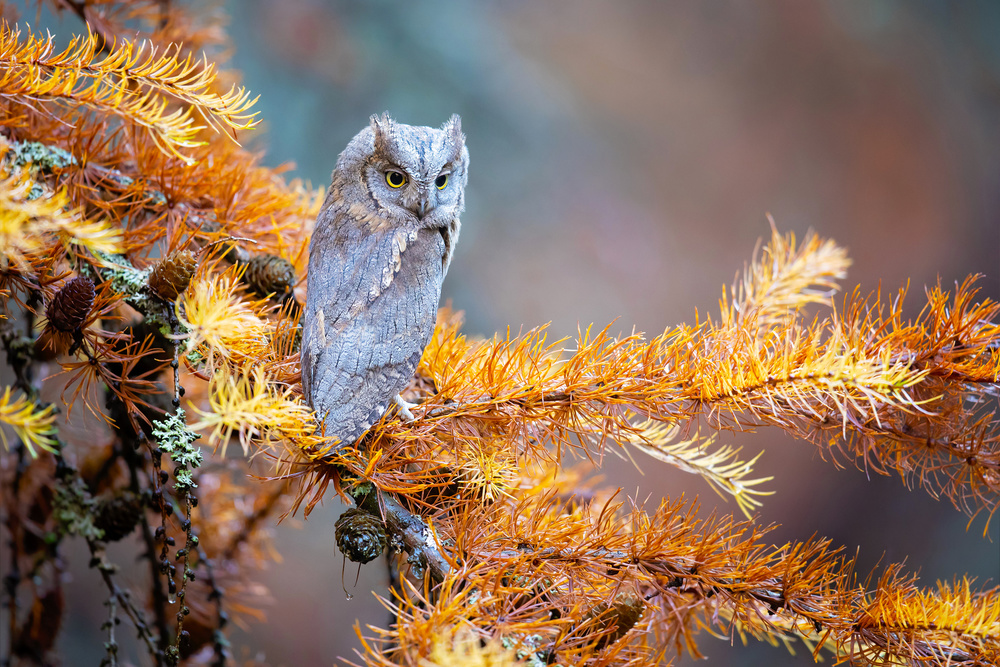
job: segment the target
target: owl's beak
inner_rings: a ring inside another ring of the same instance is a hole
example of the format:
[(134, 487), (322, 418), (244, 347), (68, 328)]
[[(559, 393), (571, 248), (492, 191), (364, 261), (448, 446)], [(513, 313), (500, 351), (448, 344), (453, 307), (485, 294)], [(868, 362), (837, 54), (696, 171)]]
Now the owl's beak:
[(434, 205), (427, 196), (422, 196), (418, 201), (416, 207), (416, 212), (419, 218), (424, 218), (429, 212), (433, 210)]

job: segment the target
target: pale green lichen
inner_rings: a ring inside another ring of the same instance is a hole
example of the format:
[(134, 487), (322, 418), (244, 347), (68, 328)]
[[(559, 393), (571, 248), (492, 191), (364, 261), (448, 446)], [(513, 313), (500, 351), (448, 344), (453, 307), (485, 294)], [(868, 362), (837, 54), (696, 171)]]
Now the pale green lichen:
[(369, 482), (362, 482), (348, 490), (350, 495), (356, 499), (361, 499), (372, 493), (375, 487)]
[(148, 283), (149, 270), (141, 270), (134, 268), (129, 260), (124, 255), (115, 255), (97, 252), (97, 256), (102, 261), (104, 270), (107, 274), (107, 279), (111, 281), (112, 287), (117, 291), (127, 296), (134, 295), (142, 292)]
[(201, 437), (186, 426), (185, 413), (183, 409), (179, 409), (173, 414), (168, 414), (162, 419), (152, 422), (152, 432), (160, 449), (169, 455), (176, 466), (174, 477), (177, 489), (185, 493), (197, 486), (193, 478), (192, 471), (201, 465), (203, 458), (201, 449), (193, 444)]
[(28, 165), (45, 172), (50, 172), (54, 169), (64, 168), (70, 165), (78, 164), (77, 159), (70, 153), (62, 149), (37, 142), (7, 141), (8, 149), (5, 157), (10, 169), (16, 170)]
[[(9, 169), (18, 170), (30, 165), (32, 170), (47, 173), (73, 165), (79, 165), (77, 158), (66, 150), (38, 142), (20, 141), (6, 141), (8, 149), (5, 155), (5, 161)], [(129, 187), (135, 182), (134, 178), (115, 170), (105, 170), (103, 177), (107, 180), (113, 182), (122, 187)], [(144, 188), (142, 194), (149, 206), (165, 206), (167, 202), (166, 196), (161, 192), (152, 188)], [(40, 185), (34, 184), (28, 198), (33, 200), (45, 192)]]
[(154, 206), (163, 206), (167, 205), (167, 200), (164, 194), (156, 190), (146, 189), (143, 194), (152, 201), (148, 202)]
[(540, 635), (530, 635), (521, 637), (517, 639), (513, 637), (507, 636), (501, 638), (500, 642), (502, 647), (509, 650), (516, 649), (515, 657), (524, 664), (534, 667), (544, 667), (549, 664), (548, 656), (547, 652), (536, 650), (545, 644), (545, 638)]
[(194, 367), (200, 366), (206, 359), (205, 355), (197, 349), (193, 349), (185, 355), (186, 360)]
[[(77, 164), (76, 157), (64, 150), (37, 142), (5, 141), (7, 149), (3, 156), (4, 163), (7, 169), (12, 172), (29, 168), (33, 175), (38, 172), (49, 173), (54, 169), (63, 168), (69, 165)], [(31, 187), (26, 197), (29, 202), (45, 195), (47, 191), (44, 185), (32, 180)]]
[(78, 535), (92, 541), (101, 540), (104, 536), (104, 531), (94, 525), (94, 500), (87, 491), (84, 482), (76, 475), (69, 479), (59, 479), (55, 486), (55, 493), (53, 499), (53, 516), (57, 522), (57, 539), (67, 535)]
[(37, 199), (43, 196), (46, 192), (45, 188), (36, 182), (33, 182), (29, 191), (26, 197), (26, 201), (32, 201)]

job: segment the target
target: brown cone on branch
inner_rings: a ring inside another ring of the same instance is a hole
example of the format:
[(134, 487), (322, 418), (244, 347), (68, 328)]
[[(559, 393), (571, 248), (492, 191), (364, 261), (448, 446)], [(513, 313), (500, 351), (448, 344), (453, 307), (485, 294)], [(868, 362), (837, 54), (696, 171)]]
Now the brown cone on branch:
[(384, 522), (379, 518), (363, 510), (355, 508), (348, 508), (341, 516), (335, 524), (335, 536), (338, 547), (347, 558), (354, 562), (367, 563), (376, 558), (382, 553), (388, 544), (388, 540)]
[(601, 630), (610, 630), (610, 632), (602, 637), (596, 645), (599, 650), (617, 641), (627, 633), (640, 619), (645, 609), (644, 602), (642, 598), (630, 592), (621, 592), (609, 603), (604, 601), (588, 611), (584, 620), (596, 619), (596, 627)]
[(91, 309), (96, 297), (95, 285), (89, 277), (78, 276), (65, 284), (55, 295), (46, 308), (46, 315), (52, 327), (63, 332), (74, 332), (83, 324)]
[(139, 521), (142, 513), (142, 502), (138, 496), (130, 492), (126, 492), (119, 496), (101, 501), (98, 505), (94, 525), (104, 531), (104, 540), (110, 542), (121, 540), (132, 532)]
[(173, 253), (155, 264), (147, 280), (150, 288), (157, 296), (167, 301), (174, 301), (188, 287), (197, 267), (197, 258), (193, 252), (186, 250), (182, 250)]
[(287, 259), (271, 254), (259, 254), (251, 257), (246, 263), (246, 268), (243, 277), (244, 282), (251, 287), (256, 294), (263, 297), (273, 295), (278, 299), (291, 291), (297, 280), (295, 268)]

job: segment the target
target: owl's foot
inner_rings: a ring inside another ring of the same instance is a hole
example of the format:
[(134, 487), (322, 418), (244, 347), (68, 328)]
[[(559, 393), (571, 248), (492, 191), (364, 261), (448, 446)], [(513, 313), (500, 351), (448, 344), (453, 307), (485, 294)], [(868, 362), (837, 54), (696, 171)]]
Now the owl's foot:
[(398, 413), (402, 420), (408, 422), (414, 421), (415, 418), (410, 410), (412, 408), (417, 406), (418, 404), (406, 402), (401, 396), (397, 394), (394, 400), (397, 408)]

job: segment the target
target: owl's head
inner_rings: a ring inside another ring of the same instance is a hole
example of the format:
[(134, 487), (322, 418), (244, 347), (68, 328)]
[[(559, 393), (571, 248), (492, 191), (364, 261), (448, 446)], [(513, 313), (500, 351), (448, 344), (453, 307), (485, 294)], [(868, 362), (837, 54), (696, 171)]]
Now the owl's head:
[(338, 161), (337, 170), (342, 181), (342, 187), (363, 186), (362, 198), (370, 197), (383, 217), (414, 223), (418, 227), (443, 227), (459, 216), (464, 207), (464, 190), (467, 180), (468, 155), (459, 115), (453, 115), (440, 129), (397, 123), (385, 114), (371, 117), (370, 126), (361, 131), (349, 144)]

